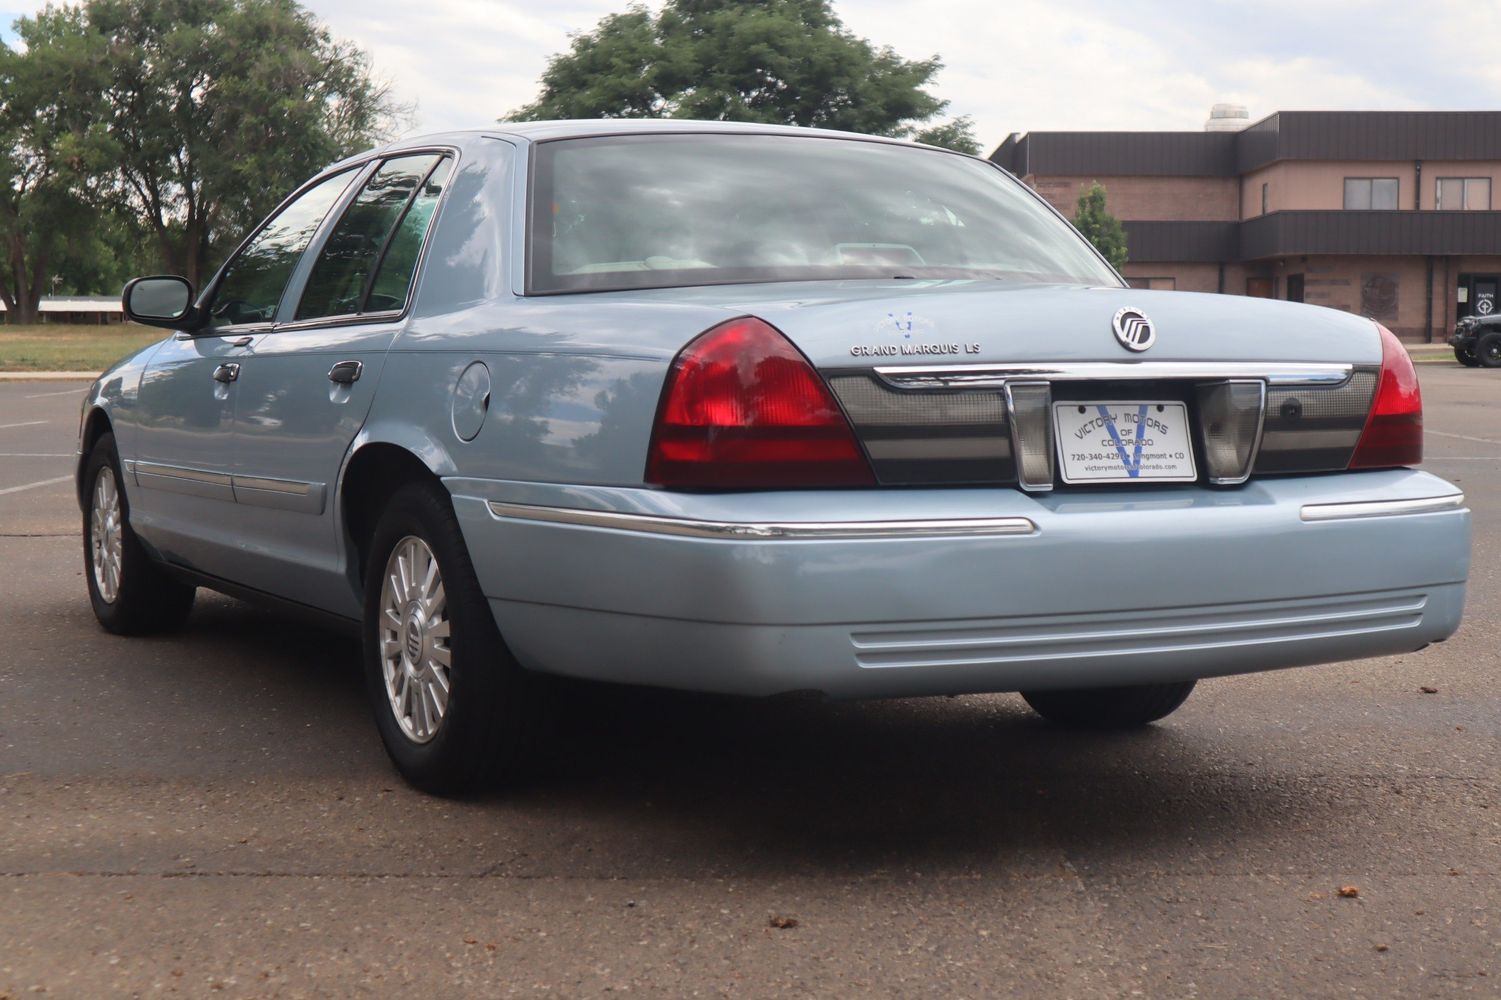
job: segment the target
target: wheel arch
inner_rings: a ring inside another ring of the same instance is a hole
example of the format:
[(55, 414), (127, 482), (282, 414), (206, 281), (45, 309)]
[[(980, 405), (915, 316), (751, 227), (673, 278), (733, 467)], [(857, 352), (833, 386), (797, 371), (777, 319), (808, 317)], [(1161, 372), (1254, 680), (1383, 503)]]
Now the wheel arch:
[(417, 444), (382, 439), (358, 441), (342, 471), (337, 495), (338, 510), (348, 554), (347, 565), (351, 583), (358, 591), (362, 587), (370, 543), (384, 502), (400, 488), (412, 482), (430, 483), (444, 489), (441, 478), (446, 456)]
[(106, 433), (113, 433), (113, 422), (104, 407), (95, 404), (84, 417), (81, 425), (75, 481), (75, 487), (80, 510), (87, 510), (87, 490), (82, 473), (89, 456), (99, 439)]

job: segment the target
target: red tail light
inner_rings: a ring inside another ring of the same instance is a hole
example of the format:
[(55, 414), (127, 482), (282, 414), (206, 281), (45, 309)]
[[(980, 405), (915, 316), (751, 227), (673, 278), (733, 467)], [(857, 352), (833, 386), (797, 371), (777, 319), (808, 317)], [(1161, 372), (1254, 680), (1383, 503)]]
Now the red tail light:
[(1378, 323), (1382, 341), (1383, 357), (1377, 392), (1349, 468), (1385, 468), (1420, 464), (1422, 459), (1422, 406), (1420, 388), (1412, 361), (1396, 336)]
[(780, 332), (758, 318), (745, 317), (716, 326), (695, 339), (675, 358), (666, 382), (648, 454), (646, 481), (668, 487), (738, 489), (864, 486), (874, 485), (874, 476), (843, 413), (810, 363)]

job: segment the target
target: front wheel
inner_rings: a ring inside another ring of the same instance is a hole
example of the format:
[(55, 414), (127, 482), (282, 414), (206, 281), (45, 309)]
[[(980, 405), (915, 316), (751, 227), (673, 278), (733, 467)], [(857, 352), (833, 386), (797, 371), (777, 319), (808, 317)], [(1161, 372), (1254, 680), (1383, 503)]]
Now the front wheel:
[(1472, 350), (1456, 346), (1453, 349), (1457, 361), (1467, 367), (1476, 367), (1481, 363)]
[(521, 669), (506, 649), (479, 584), (449, 500), (436, 485), (416, 484), (401, 488), (388, 503), (374, 531), (366, 575), (363, 646), (368, 695), (385, 748), (399, 771), (412, 785), (433, 793), (456, 793), (482, 786), (518, 769), (537, 743), (542, 709), (539, 679)]
[(128, 502), (114, 434), (106, 432), (95, 443), (86, 460), (83, 479), (87, 499), (82, 528), (86, 580), (92, 609), (101, 625), (113, 634), (131, 635), (168, 631), (181, 627), (192, 609), (196, 588), (172, 577), (162, 566), (152, 560), (130, 526)]
[(1094, 729), (1128, 729), (1141, 727), (1166, 717), (1183, 704), (1195, 686), (1195, 680), (1173, 683), (1120, 687), (1065, 690), (1023, 691), (1022, 696), (1031, 708), (1049, 721), (1073, 728)]
[(1475, 352), (1479, 365), (1489, 368), (1501, 368), (1501, 331), (1484, 334), (1476, 343)]

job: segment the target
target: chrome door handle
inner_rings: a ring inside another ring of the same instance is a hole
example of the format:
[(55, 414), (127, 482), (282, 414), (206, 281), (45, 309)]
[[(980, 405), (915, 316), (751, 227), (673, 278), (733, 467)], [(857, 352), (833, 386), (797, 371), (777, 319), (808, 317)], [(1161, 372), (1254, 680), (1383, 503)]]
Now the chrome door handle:
[(336, 363), (328, 372), (328, 380), (337, 384), (349, 385), (359, 380), (363, 369), (363, 363), (356, 360), (347, 360)]
[(227, 383), (236, 381), (238, 377), (240, 369), (240, 364), (231, 362), (218, 365), (214, 370), (212, 378), (216, 381), (222, 383)]

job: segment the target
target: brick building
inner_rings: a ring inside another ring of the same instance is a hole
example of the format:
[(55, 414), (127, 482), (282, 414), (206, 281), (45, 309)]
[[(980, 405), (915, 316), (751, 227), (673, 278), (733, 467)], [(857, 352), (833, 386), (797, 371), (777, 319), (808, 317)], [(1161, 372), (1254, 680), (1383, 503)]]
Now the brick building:
[(1204, 132), (1037, 132), (1011, 135), (989, 157), (1028, 183), (1069, 218), (1081, 192), (1096, 180), (1106, 188), (1108, 210), (1125, 224), (1130, 258), (1122, 273), (1137, 287), (1246, 294), (1303, 301), (1371, 316), (1410, 340), (1442, 340), (1462, 316), (1501, 308), (1501, 112), (1277, 112), (1251, 125), (1215, 117)]

